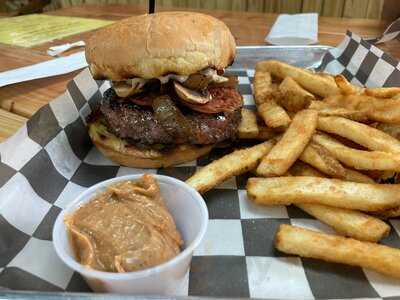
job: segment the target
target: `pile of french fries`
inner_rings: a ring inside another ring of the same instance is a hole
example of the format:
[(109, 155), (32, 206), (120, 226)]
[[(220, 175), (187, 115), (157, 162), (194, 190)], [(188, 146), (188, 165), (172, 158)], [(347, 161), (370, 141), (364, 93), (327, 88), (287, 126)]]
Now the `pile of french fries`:
[(279, 61), (270, 60), (257, 63), (253, 85), (257, 111), (242, 109), (242, 121), (239, 127), (239, 138), (259, 140), (260, 144), (232, 152), (197, 171), (187, 182), (202, 194), (229, 178), (251, 171), (255, 176), (249, 179), (246, 187), (249, 200), (261, 205), (294, 205), (333, 228), (338, 235), (330, 235), (289, 225), (281, 225), (276, 235), (275, 245), (280, 251), (291, 254), (369, 268), (388, 275), (400, 278), (400, 250), (376, 243), (389, 234), (390, 227), (383, 219), (400, 216), (400, 184), (380, 184), (382, 179), (390, 178), (400, 171), (400, 88), (363, 88), (353, 85), (340, 75), (334, 76), (298, 68)]

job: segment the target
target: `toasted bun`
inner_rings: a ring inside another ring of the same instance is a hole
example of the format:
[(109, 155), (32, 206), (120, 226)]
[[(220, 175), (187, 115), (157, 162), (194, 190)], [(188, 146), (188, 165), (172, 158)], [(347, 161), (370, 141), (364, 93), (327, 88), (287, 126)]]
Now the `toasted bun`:
[(212, 148), (212, 146), (179, 145), (167, 151), (160, 151), (151, 149), (147, 150), (140, 149), (123, 141), (108, 131), (105, 126), (98, 122), (89, 124), (89, 135), (93, 142), (100, 152), (114, 162), (124, 166), (136, 168), (161, 168), (188, 162), (208, 153)]
[(134, 77), (139, 77), (147, 79), (158, 77), (171, 73), (182, 75), (189, 75), (208, 67), (219, 69), (225, 68), (232, 63), (235, 56), (235, 41), (229, 29), (224, 23), (213, 17), (204, 14), (189, 12), (163, 12), (136, 16), (128, 18), (99, 30), (92, 35), (86, 43), (86, 58), (93, 76), (96, 79), (122, 80)]

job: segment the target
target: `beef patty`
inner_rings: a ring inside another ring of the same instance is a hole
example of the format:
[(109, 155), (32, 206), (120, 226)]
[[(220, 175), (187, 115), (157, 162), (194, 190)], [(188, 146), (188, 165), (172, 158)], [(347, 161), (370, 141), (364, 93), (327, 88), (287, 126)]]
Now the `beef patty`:
[(115, 93), (113, 89), (109, 89), (104, 93), (103, 100), (100, 110), (104, 117), (109, 130), (117, 136), (127, 140), (131, 143), (148, 145), (157, 144), (182, 144), (186, 143), (204, 145), (235, 139), (239, 123), (241, 119), (240, 107), (241, 107), (241, 101), (237, 101), (240, 105), (231, 111), (211, 114), (198, 112), (184, 108), (180, 109), (170, 97), (165, 95), (157, 98), (157, 101), (152, 101), (152, 106), (140, 106), (130, 101), (122, 100)]

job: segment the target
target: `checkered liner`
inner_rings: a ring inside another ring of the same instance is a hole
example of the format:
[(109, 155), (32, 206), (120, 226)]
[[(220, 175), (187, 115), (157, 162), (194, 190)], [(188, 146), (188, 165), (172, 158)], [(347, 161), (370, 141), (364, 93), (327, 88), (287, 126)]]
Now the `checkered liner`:
[[(94, 81), (86, 68), (70, 82), (65, 93), (42, 108), (12, 137), (0, 144), (0, 286), (16, 290), (69, 291), (89, 291), (82, 277), (68, 268), (58, 259), (52, 246), (51, 233), (55, 219), (62, 209), (87, 187), (106, 179), (127, 174), (147, 172), (162, 174), (185, 180), (198, 169), (233, 149), (216, 149), (207, 156), (180, 166), (164, 169), (141, 170), (118, 166), (105, 158), (93, 147), (85, 127), (85, 118), (99, 105), (103, 93), (109, 86), (108, 82)], [(205, 240), (199, 248), (195, 251), (187, 283), (181, 294), (208, 296), (308, 299), (377, 298), (400, 296), (400, 281), (360, 268), (289, 256), (274, 249), (273, 240), (279, 224), (291, 224), (328, 232), (333, 231), (295, 207), (265, 207), (257, 206), (247, 200), (245, 185), (249, 173), (231, 179), (205, 194), (210, 218)], [(321, 69), (329, 72), (343, 73), (354, 82), (374, 86), (400, 85), (399, 63), (375, 47), (368, 44), (350, 32), (343, 43), (326, 56)], [(229, 70), (239, 76), (239, 88), (247, 107), (254, 107), (252, 88), (253, 70)], [(391, 220), (392, 232), (381, 243), (400, 248), (400, 220)]]
[[(318, 70), (333, 74), (342, 74), (352, 83), (360, 86), (375, 87), (400, 86), (400, 65), (399, 61), (395, 59), (380, 49), (364, 40), (357, 35), (348, 31), (345, 38), (339, 46), (333, 49), (326, 54)], [(400, 19), (398, 22), (400, 26)]]

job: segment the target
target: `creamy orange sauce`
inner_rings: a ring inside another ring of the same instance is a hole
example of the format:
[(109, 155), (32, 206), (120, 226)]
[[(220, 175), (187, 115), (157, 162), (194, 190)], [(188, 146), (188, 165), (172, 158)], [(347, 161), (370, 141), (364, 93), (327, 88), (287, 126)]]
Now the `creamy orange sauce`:
[(160, 193), (160, 189), (157, 180), (151, 175), (144, 175), (139, 181), (125, 181), (109, 186), (105, 192), (99, 194), (90, 201), (79, 208), (71, 215), (65, 218), (65, 223), (69, 231), (72, 244), (79, 262), (86, 266), (97, 270), (111, 272), (128, 272), (144, 269), (158, 265), (172, 258), (178, 254), (183, 243), (180, 235)]

